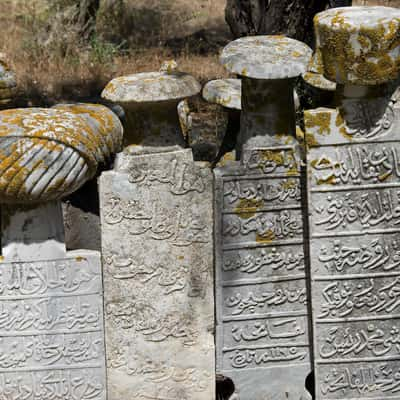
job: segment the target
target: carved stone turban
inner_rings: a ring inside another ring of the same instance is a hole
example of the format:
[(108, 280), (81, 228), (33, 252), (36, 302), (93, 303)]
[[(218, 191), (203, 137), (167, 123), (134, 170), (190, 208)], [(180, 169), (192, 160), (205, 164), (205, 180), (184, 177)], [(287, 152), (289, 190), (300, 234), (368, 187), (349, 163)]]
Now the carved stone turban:
[(75, 191), (96, 173), (99, 164), (107, 160), (113, 152), (120, 151), (123, 129), (118, 117), (109, 109), (101, 105), (83, 104), (74, 105), (58, 105), (51, 109), (39, 108), (15, 109), (0, 111), (0, 203), (35, 203), (59, 199)]

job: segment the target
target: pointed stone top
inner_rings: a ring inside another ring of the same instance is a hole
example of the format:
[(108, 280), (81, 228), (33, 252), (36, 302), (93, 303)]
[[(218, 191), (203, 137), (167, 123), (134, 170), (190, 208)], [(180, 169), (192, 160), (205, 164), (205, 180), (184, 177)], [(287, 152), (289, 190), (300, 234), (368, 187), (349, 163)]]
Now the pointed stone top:
[(39, 108), (13, 109), (0, 111), (0, 203), (37, 203), (60, 199), (76, 190), (95, 175), (99, 163), (104, 162), (116, 150), (121, 146), (122, 138), (122, 126), (113, 112), (102, 105), (61, 105), (51, 109)]
[(204, 87), (202, 93), (203, 98), (207, 101), (211, 103), (215, 103), (220, 105), (226, 108), (241, 110), (241, 79), (216, 79), (208, 82)]
[(231, 72), (246, 77), (258, 79), (283, 79), (296, 77), (306, 72), (308, 64), (312, 54), (312, 50), (305, 44), (296, 40), (282, 36), (256, 36), (240, 38), (227, 45), (223, 50), (220, 59), (222, 64)]
[(385, 7), (361, 7), (346, 7), (327, 10), (316, 15), (314, 21), (317, 40), (317, 47), (315, 62), (319, 73), (323, 73), (326, 78), (341, 84), (370, 85), (378, 85), (397, 78), (400, 64), (400, 9)]
[(194, 77), (186, 73), (177, 71), (177, 65), (175, 61), (168, 61), (163, 63), (159, 72), (154, 72), (140, 73), (114, 78), (106, 87), (102, 93), (102, 97), (108, 100), (122, 105), (126, 105), (138, 103), (147, 103), (167, 101), (179, 101), (185, 98), (195, 96), (201, 91), (201, 86)]

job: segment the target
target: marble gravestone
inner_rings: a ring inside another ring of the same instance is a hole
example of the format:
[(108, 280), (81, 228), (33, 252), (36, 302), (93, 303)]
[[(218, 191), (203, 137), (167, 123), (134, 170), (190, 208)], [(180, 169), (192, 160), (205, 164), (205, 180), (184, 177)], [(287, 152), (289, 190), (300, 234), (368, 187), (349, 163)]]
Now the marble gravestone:
[(77, 189), (96, 172), (97, 164), (105, 160), (113, 150), (117, 150), (122, 138), (122, 128), (117, 117), (103, 106), (81, 104), (60, 109), (17, 109), (0, 112), (0, 199), (2, 215), (2, 258), (0, 273), (0, 398), (6, 400), (67, 400), (106, 400), (106, 383), (101, 266), (99, 253), (82, 250), (67, 253), (63, 239), (63, 223), (59, 198)]
[[(114, 170), (103, 173), (100, 179), (102, 238), (105, 294), (105, 311), (109, 400), (145, 400), (150, 399), (211, 400), (215, 398), (213, 269), (212, 238), (212, 175), (208, 164), (193, 161), (192, 150), (185, 149), (176, 107), (180, 100), (199, 93), (200, 85), (189, 75), (167, 68), (159, 73), (139, 74), (116, 79), (107, 86), (102, 95), (121, 104), (128, 113), (129, 126), (124, 151), (117, 155)], [(143, 131), (137, 131), (138, 126), (145, 127)]]
[(400, 55), (400, 10), (382, 7), (353, 7), (326, 11), (317, 15), (315, 21), (320, 67), (325, 77), (337, 83), (338, 107), (310, 110), (305, 113), (308, 179), (308, 201), (310, 229), (311, 278), (314, 342), (314, 363), (316, 387), (316, 399), (400, 399), (400, 262), (400, 133), (399, 112), (389, 90), (392, 85), (389, 81), (398, 78)]
[(289, 399), (306, 399), (310, 397), (305, 389), (305, 381), (311, 370), (309, 343), (301, 191), (301, 163), (299, 146), (295, 138), (295, 113), (293, 87), (294, 78), (305, 72), (312, 50), (297, 40), (275, 36), (258, 36), (239, 39), (229, 44), (222, 52), (221, 60), (228, 70), (242, 75), (242, 103), (241, 128), (236, 151), (240, 159), (215, 169), (215, 229), (217, 332), (217, 372), (233, 380), (236, 395), (240, 400)]

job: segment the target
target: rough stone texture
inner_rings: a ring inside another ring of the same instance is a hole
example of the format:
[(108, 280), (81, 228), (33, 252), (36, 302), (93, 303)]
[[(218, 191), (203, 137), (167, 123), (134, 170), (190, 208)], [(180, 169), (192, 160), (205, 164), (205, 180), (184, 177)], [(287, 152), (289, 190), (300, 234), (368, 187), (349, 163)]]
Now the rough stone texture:
[(12, 101), (16, 93), (17, 86), (15, 76), (7, 64), (5, 60), (5, 55), (0, 52), (0, 108), (9, 105)]
[[(400, 114), (396, 104), (397, 95), (391, 98), (387, 92), (392, 85), (366, 86), (348, 85), (356, 81), (368, 85), (390, 79), (397, 68), (388, 63), (387, 74), (379, 77), (372, 71), (370, 75), (358, 74), (351, 65), (354, 54), (351, 50), (344, 59), (338, 60), (337, 79), (347, 84), (338, 86), (338, 108), (321, 108), (305, 112), (308, 179), (308, 205), (310, 233), (311, 289), (313, 312), (314, 352), (314, 365), (316, 388), (315, 399), (399, 399), (399, 349), (397, 345), (400, 316), (398, 297), (400, 277), (398, 257), (399, 253), (400, 194), (399, 145)], [(347, 12), (339, 10), (335, 21), (330, 22), (338, 35), (347, 34), (351, 27), (353, 37), (360, 39), (367, 36), (365, 32), (371, 32), (369, 47), (375, 49), (377, 58), (386, 59), (383, 49), (393, 49), (392, 55), (387, 54), (388, 60), (397, 53), (398, 43), (387, 30), (384, 36), (377, 36), (377, 19), (383, 28), (390, 26), (397, 32), (398, 14), (387, 8), (370, 8), (371, 11), (356, 8)], [(317, 32), (321, 32), (320, 21), (330, 34), (334, 29), (327, 26), (332, 14), (328, 12), (317, 17)], [(372, 61), (367, 57), (357, 65), (360, 70), (370, 71)], [(333, 71), (332, 65), (324, 63), (324, 71)], [(342, 24), (339, 30), (336, 20)]]
[[(305, 388), (305, 381), (311, 370), (310, 352), (308, 332), (307, 299), (304, 260), (304, 237), (301, 195), (301, 163), (299, 145), (295, 137), (296, 132), (293, 82), (294, 74), (305, 72), (312, 51), (305, 45), (291, 39), (264, 36), (256, 46), (257, 37), (249, 40), (253, 45), (253, 57), (249, 45), (247, 53), (242, 51), (243, 46), (235, 41), (224, 49), (222, 59), (228, 52), (236, 64), (247, 63), (250, 77), (255, 75), (264, 62), (268, 63), (262, 75), (273, 79), (257, 79), (242, 77), (242, 107), (239, 139), (235, 152), (227, 154), (216, 169), (215, 227), (217, 330), (217, 372), (231, 379), (235, 387), (235, 396), (241, 400), (284, 399), (307, 399), (309, 395)], [(266, 54), (278, 54), (275, 59), (267, 59)], [(231, 161), (232, 156), (241, 161)]]
[(227, 45), (223, 50), (220, 59), (222, 64), (231, 72), (243, 76), (258, 79), (283, 79), (296, 77), (306, 72), (307, 66), (312, 54), (311, 49), (302, 42), (282, 36), (255, 36), (241, 38), (234, 41)]
[(51, 109), (35, 108), (4, 110), (0, 112), (0, 203), (37, 203), (45, 201), (56, 200), (75, 191), (86, 181), (95, 175), (99, 163), (103, 162), (114, 152), (118, 151), (122, 140), (122, 127), (116, 115), (107, 108), (99, 105), (66, 105)]
[(182, 134), (182, 127), (186, 135), (190, 125), (190, 121), (186, 119), (185, 103), (181, 104), (179, 115), (179, 119), (177, 111), (178, 104), (186, 98), (197, 95), (201, 91), (201, 86), (191, 75), (178, 71), (176, 63), (172, 61), (164, 63), (159, 72), (149, 72), (119, 77), (112, 80), (102, 92), (102, 97), (107, 100), (123, 106), (125, 113), (125, 122), (124, 145), (156, 146), (168, 146), (179, 145), (186, 148), (186, 141)]
[(102, 94), (103, 98), (123, 106), (133, 103), (160, 102), (174, 99), (179, 100), (195, 95), (199, 92), (201, 88), (198, 82), (191, 75), (181, 72), (173, 70), (174, 71), (146, 72), (115, 78), (107, 85)]
[(310, 371), (306, 284), (305, 279), (299, 155), (295, 140), (285, 139), (280, 142), (244, 153), (245, 164), (241, 167), (239, 162), (215, 169), (216, 183), (216, 210), (215, 225), (216, 239), (217, 367), (217, 371), (233, 380), (237, 394), (241, 400), (270, 399), (306, 399), (305, 380)]
[(0, 287), (1, 291), (0, 306), (2, 315), (0, 323), (1, 349), (0, 372), (0, 398), (7, 400), (65, 399), (78, 400), (106, 400), (106, 383), (103, 319), (102, 284), (100, 258), (97, 252), (78, 251), (69, 253), (66, 258), (37, 261), (1, 263)]
[(348, 83), (362, 85), (375, 85), (397, 79), (399, 70), (400, 58), (400, 10), (388, 7), (361, 7), (348, 7), (333, 9), (317, 14), (315, 18), (316, 41), (317, 45), (316, 62), (319, 66), (319, 72), (332, 81), (339, 83)]
[(230, 109), (241, 110), (241, 79), (216, 79), (208, 82), (204, 87), (202, 93), (203, 98), (207, 101), (211, 103), (215, 103)]
[(303, 78), (306, 83), (315, 88), (326, 91), (335, 91), (336, 89), (336, 83), (331, 81), (327, 79), (321, 74), (314, 72), (309, 71), (302, 75)]
[(213, 270), (212, 241), (212, 175), (209, 168), (203, 163), (194, 163), (190, 149), (184, 150), (177, 148), (144, 148), (131, 146), (118, 156), (114, 170), (103, 173), (100, 178), (103, 262), (104, 270), (106, 331), (109, 400), (137, 400), (158, 399), (209, 400), (215, 398)]
[[(399, 216), (399, 182), (398, 159), (400, 150), (398, 145), (400, 124), (397, 110), (393, 111), (393, 105), (382, 98), (356, 102), (345, 123), (339, 109), (318, 109), (306, 112), (305, 118), (308, 149), (307, 163), (309, 178), (309, 211), (310, 215), (312, 296), (314, 327), (316, 399), (390, 398), (397, 399), (397, 378), (395, 374), (399, 367), (396, 341), (400, 314), (397, 298), (400, 276), (398, 258)], [(382, 104), (387, 106), (386, 112), (370, 124)]]

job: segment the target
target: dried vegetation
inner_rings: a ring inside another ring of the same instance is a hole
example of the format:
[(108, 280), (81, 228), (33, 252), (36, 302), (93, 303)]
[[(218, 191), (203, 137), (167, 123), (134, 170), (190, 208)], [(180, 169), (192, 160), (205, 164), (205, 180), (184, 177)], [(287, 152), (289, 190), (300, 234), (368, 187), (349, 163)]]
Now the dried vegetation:
[(19, 88), (18, 105), (48, 105), (60, 100), (77, 99), (89, 100), (97, 97), (107, 81), (118, 75), (158, 69), (163, 60), (175, 57), (181, 69), (193, 74), (202, 81), (227, 75), (218, 63), (218, 52), (230, 39), (229, 29), (224, 21), (224, 0), (201, 0), (194, 2), (187, 0), (101, 0), (101, 6), (98, 14), (95, 35), (88, 41), (82, 40), (79, 30), (73, 20), (75, 9), (71, 5), (73, 0), (0, 0), (0, 19), (3, 29), (3, 39), (0, 44), (0, 51), (6, 53), (11, 64), (17, 75)]

